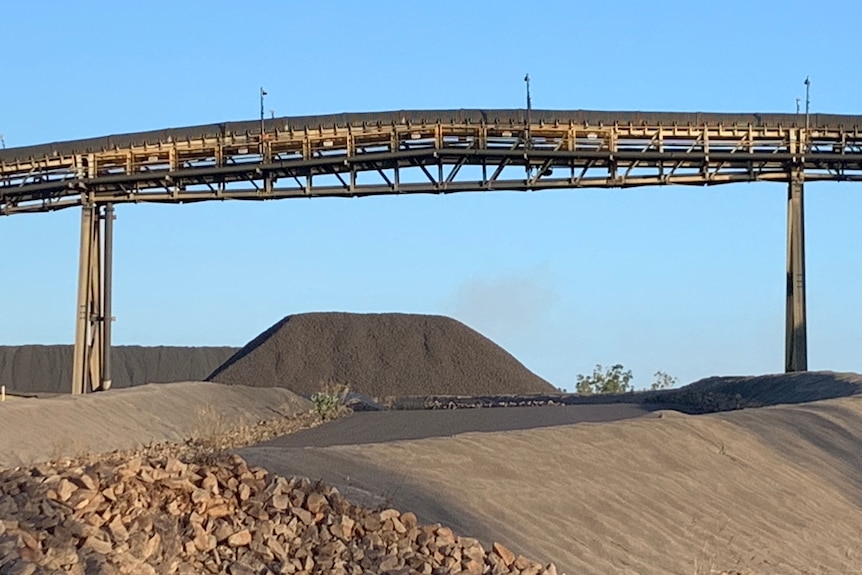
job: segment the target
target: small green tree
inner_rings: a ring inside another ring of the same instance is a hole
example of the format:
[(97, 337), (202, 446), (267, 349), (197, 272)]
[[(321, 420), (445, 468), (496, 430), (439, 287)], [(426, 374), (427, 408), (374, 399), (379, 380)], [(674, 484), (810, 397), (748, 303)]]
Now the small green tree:
[(605, 394), (614, 394), (625, 393), (632, 390), (631, 381), (633, 376), (631, 370), (625, 370), (621, 364), (616, 364), (605, 370), (601, 365), (597, 364), (592, 374), (588, 376), (581, 374), (577, 375), (577, 392), (582, 395)]
[(659, 370), (654, 374), (655, 380), (651, 385), (650, 389), (654, 391), (671, 388), (677, 384), (677, 378), (671, 376), (663, 371)]

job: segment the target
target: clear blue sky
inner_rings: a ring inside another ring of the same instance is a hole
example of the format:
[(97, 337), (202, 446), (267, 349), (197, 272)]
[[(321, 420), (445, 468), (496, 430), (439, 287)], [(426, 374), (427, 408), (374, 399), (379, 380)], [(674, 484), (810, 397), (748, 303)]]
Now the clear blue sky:
[[(117, 209), (115, 256), (115, 344), (242, 345), (284, 315), (308, 311), (394, 311), (450, 315), (481, 331), (556, 386), (573, 388), (577, 374), (590, 372), (594, 364), (621, 363), (634, 371), (636, 386), (647, 386), (660, 368), (686, 383), (708, 375), (779, 372), (784, 368), (785, 188), (782, 184), (743, 184), (711, 188), (659, 188), (240, 203), (169, 206), (125, 205)], [(560, 109), (793, 112), (807, 74), (812, 80), (812, 112), (862, 113), (858, 34), (862, 5), (856, 2), (727, 1), (579, 2), (438, 1), (434, 2), (135, 2), (14, 2), (4, 6), (0, 34), (4, 68), (0, 85), (0, 129), (8, 146), (257, 117), (259, 86), (270, 92), (266, 103), (278, 116), (414, 108), (523, 107), (525, 72), (531, 75), (534, 107)], [(806, 200), (810, 369), (862, 371), (862, 184), (808, 184)], [(72, 343), (80, 211), (0, 218), (1, 344)]]

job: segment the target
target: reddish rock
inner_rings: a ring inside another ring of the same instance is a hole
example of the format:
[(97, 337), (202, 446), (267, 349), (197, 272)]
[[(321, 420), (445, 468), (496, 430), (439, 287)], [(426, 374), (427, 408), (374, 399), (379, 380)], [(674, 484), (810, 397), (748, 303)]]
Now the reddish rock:
[(68, 501), (73, 493), (79, 488), (71, 481), (64, 478), (59, 483), (56, 489), (56, 492), (60, 501)]
[(502, 544), (495, 542), (492, 547), (494, 552), (499, 556), (507, 567), (512, 565), (516, 558), (514, 553)]
[(247, 546), (251, 543), (252, 539), (252, 535), (248, 529), (244, 529), (231, 535), (228, 539), (228, 544), (232, 547), (242, 547)]
[(319, 493), (311, 493), (306, 497), (305, 507), (310, 513), (315, 514), (321, 512), (326, 505), (328, 505), (328, 501), (324, 495)]

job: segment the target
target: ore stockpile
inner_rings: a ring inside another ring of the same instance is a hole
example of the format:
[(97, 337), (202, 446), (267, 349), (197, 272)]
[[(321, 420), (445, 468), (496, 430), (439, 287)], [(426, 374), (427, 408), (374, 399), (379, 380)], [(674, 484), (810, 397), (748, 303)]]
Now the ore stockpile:
[(454, 319), (442, 316), (392, 313), (374, 314), (332, 313), (308, 313), (285, 317), (246, 345), (212, 374), (209, 380), (228, 384), (283, 387), (303, 395), (309, 395), (330, 384), (344, 384), (352, 391), (376, 398), (434, 395), (460, 395), (465, 396), (544, 393), (557, 391), (552, 385), (529, 370), (510, 354), (489, 339)]
[[(225, 347), (170, 347), (114, 346), (112, 356), (112, 388), (122, 388), (149, 383), (164, 383), (184, 381), (201, 381), (235, 352), (237, 348)], [(5, 385), (8, 392), (29, 393), (69, 393), (71, 389), (73, 345), (24, 345), (20, 346), (0, 346), (0, 385)]]

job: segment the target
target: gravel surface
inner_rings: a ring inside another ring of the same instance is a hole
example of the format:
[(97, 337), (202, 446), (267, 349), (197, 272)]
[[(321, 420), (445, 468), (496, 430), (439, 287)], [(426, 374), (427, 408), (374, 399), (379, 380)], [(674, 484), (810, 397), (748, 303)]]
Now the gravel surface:
[(321, 426), (278, 437), (260, 445), (264, 447), (292, 448), (297, 447), (326, 447), (336, 445), (353, 445), (388, 442), (436, 437), (450, 437), (464, 433), (487, 432), (499, 432), (567, 425), (589, 422), (594, 423), (616, 421), (644, 416), (662, 408), (656, 405), (619, 403), (602, 405), (542, 406), (487, 409), (418, 410), (400, 410), (354, 413)]

